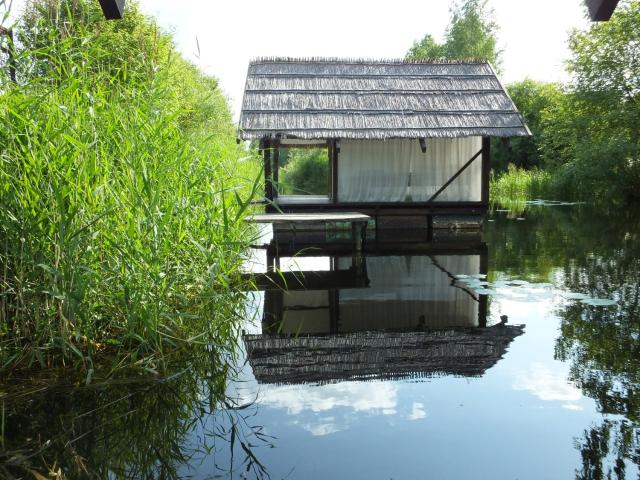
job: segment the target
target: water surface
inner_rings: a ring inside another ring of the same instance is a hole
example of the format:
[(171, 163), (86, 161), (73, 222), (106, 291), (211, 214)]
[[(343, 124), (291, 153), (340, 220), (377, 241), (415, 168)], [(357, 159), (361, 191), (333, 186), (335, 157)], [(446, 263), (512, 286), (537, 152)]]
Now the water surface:
[[(236, 360), (215, 355), (167, 381), (77, 390), (47, 390), (9, 408), (4, 438), (11, 448), (34, 444), (33, 437), (63, 440), (58, 455), (66, 461), (81, 461), (101, 476), (140, 478), (280, 478), (327, 479), (495, 478), (499, 479), (638, 478), (640, 461), (639, 326), (640, 239), (638, 221), (630, 214), (604, 215), (587, 206), (532, 206), (518, 213), (494, 212), (488, 217), (482, 238), (445, 235), (422, 239), (406, 233), (423, 246), (385, 249), (371, 238), (364, 268), (340, 251), (296, 250), (294, 240), (268, 263), (286, 272), (273, 282), (288, 281), (288, 292), (269, 285), (275, 277), (262, 278), (262, 290), (250, 294), (248, 322), (244, 325)], [(267, 271), (267, 256), (259, 250), (249, 268), (255, 272)], [(68, 445), (72, 445), (77, 458), (70, 457)], [(592, 298), (611, 305), (595, 306)], [(341, 234), (330, 234), (339, 243)]]

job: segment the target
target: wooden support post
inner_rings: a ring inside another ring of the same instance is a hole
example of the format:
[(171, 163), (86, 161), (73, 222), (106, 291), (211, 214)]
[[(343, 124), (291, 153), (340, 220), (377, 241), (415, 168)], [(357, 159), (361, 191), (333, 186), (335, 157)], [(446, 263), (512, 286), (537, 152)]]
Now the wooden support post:
[(104, 15), (106, 19), (122, 19), (123, 16), (125, 0), (99, 0)]
[(273, 190), (271, 160), (271, 142), (267, 139), (265, 139), (263, 148), (264, 160), (265, 186), (265, 197), (272, 202), (273, 198)]
[(338, 153), (337, 140), (334, 139), (329, 142), (330, 161), (331, 160), (330, 166), (331, 174), (331, 196), (333, 205), (338, 203)]
[(279, 183), (280, 145), (280, 140), (278, 137), (273, 143), (273, 167), (272, 174), (273, 178), (272, 187), (272, 194), (274, 198), (277, 198), (279, 194)]
[[(487, 310), (488, 308), (487, 295), (479, 295), (479, 302), (478, 321), (479, 327), (487, 327)], [(480, 273), (486, 275), (488, 272), (488, 251), (485, 243), (482, 250), (480, 254)]]
[(612, 15), (614, 11), (617, 6), (619, 0), (585, 0), (589, 11), (590, 17), (592, 21), (608, 21)]
[(329, 333), (334, 334), (339, 333), (339, 289), (329, 289), (328, 294), (330, 322), (330, 329)]
[(266, 251), (266, 271), (269, 272), (273, 272), (275, 267), (275, 256), (273, 251), (271, 248), (267, 248)]
[(490, 151), (491, 140), (490, 137), (482, 137), (482, 163), (481, 198), (482, 203), (487, 207), (489, 203), (489, 184), (491, 164)]
[(274, 290), (272, 291), (265, 291), (263, 316), (262, 319), (262, 325), (263, 333), (270, 334), (278, 333), (283, 316), (284, 300), (284, 290)]
[(352, 238), (354, 242), (354, 247), (352, 265), (357, 274), (362, 274), (364, 265), (363, 256), (363, 249), (366, 233), (367, 222), (352, 221)]

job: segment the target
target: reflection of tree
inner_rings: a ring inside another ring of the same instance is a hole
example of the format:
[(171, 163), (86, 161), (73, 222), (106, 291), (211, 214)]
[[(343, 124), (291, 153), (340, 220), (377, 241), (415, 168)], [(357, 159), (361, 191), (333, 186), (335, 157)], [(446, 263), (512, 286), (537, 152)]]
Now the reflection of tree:
[[(576, 471), (576, 478), (581, 480), (609, 478), (624, 479), (626, 471), (625, 459), (630, 460), (636, 464), (640, 463), (637, 425), (636, 428), (627, 421), (617, 421), (605, 420), (601, 425), (592, 427), (584, 432), (584, 437), (576, 443), (576, 447), (581, 451), (582, 461), (582, 470)], [(615, 457), (610, 467), (605, 468), (603, 460), (611, 454)]]
[(625, 460), (640, 465), (640, 343), (640, 323), (638, 319), (640, 294), (640, 259), (637, 242), (638, 230), (637, 221), (623, 226), (613, 236), (619, 243), (611, 245), (601, 236), (585, 232), (584, 238), (573, 241), (580, 245), (563, 268), (564, 288), (581, 292), (594, 297), (614, 298), (618, 305), (608, 308), (596, 308), (577, 303), (561, 310), (561, 335), (556, 344), (556, 355), (558, 359), (571, 362), (570, 379), (581, 387), (583, 394), (596, 400), (600, 413), (616, 416), (603, 421), (601, 425), (591, 427), (577, 443), (582, 455), (583, 465), (576, 477), (582, 479), (625, 478)]
[[(600, 412), (611, 415), (622, 415), (625, 419), (610, 418), (598, 426), (592, 426), (577, 443), (582, 455), (583, 466), (577, 477), (582, 479), (625, 478), (625, 459), (640, 466), (640, 368), (637, 360), (640, 356), (639, 325), (636, 314), (639, 287), (613, 283), (613, 275), (606, 275), (600, 268), (595, 270), (598, 278), (590, 278), (594, 271), (584, 270), (582, 275), (575, 275), (584, 282), (583, 288), (589, 288), (589, 282), (594, 290), (601, 291), (603, 285), (609, 286), (607, 295), (616, 297), (620, 303), (617, 309), (595, 309), (580, 305), (572, 306), (561, 313), (563, 318), (561, 328), (562, 336), (557, 340), (556, 353), (558, 358), (567, 361), (571, 361), (571, 380), (580, 386), (584, 394), (596, 400)], [(617, 268), (612, 261), (612, 268)]]
[(211, 473), (232, 476), (234, 471), (251, 472), (257, 478), (268, 478), (268, 473), (259, 460), (256, 449), (270, 445), (271, 438), (251, 422), (257, 407), (252, 403), (246, 404), (228, 397), (225, 390), (229, 380), (230, 368), (211, 352), (198, 352), (204, 355), (184, 368), (182, 372), (169, 378), (155, 381), (141, 380), (114, 381), (83, 388), (48, 388), (25, 395), (14, 393), (5, 396), (2, 408), (4, 414), (3, 435), (4, 443), (0, 445), (0, 478), (21, 478), (31, 470), (43, 473), (55, 466), (67, 478), (128, 478), (132, 479), (161, 478), (165, 479), (183, 478), (191, 466), (197, 465), (206, 458), (213, 458), (216, 471)]
[(529, 279), (563, 281), (562, 289), (584, 293), (593, 297), (614, 298), (617, 302), (616, 307), (596, 308), (575, 302), (561, 310), (561, 334), (556, 343), (556, 358), (570, 363), (570, 380), (581, 387), (583, 393), (596, 401), (600, 412), (608, 416), (601, 424), (591, 426), (575, 444), (582, 454), (583, 466), (575, 475), (580, 479), (625, 478), (625, 461), (640, 465), (640, 342), (640, 223), (629, 211), (612, 215), (593, 211), (588, 207), (558, 207), (528, 209), (524, 223), (501, 216), (487, 233), (492, 269), (521, 277), (524, 271)]

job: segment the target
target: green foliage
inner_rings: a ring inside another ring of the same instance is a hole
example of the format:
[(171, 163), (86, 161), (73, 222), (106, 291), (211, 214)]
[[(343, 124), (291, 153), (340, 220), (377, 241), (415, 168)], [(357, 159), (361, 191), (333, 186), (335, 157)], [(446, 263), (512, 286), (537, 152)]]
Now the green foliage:
[(457, 3), (452, 7), (450, 21), (445, 34), (445, 42), (439, 45), (429, 33), (421, 41), (415, 42), (407, 53), (407, 58), (412, 59), (443, 58), (448, 59), (482, 59), (488, 61), (498, 69), (500, 62), (500, 52), (497, 48), (497, 25), (492, 18), (492, 13), (487, 6), (487, 0), (466, 0)]
[(568, 64), (568, 71), (573, 74), (573, 84), (577, 91), (584, 93), (604, 93), (609, 98), (616, 98), (634, 103), (637, 107), (640, 90), (640, 4), (639, 0), (629, 0), (621, 3), (610, 21), (592, 23), (588, 31), (575, 31), (570, 35), (569, 46), (573, 54)]
[(286, 164), (280, 171), (280, 181), (279, 190), (282, 195), (327, 195), (329, 188), (329, 166), (327, 149), (289, 149), (287, 157)]
[(540, 150), (540, 140), (543, 133), (542, 122), (542, 116), (546, 109), (551, 108), (561, 101), (563, 93), (559, 85), (552, 83), (544, 83), (528, 79), (507, 86), (507, 91), (521, 114), (532, 133), (533, 137), (513, 137), (507, 142), (497, 138), (492, 139), (491, 152), (492, 168), (497, 171), (505, 171), (508, 165), (512, 164), (520, 168), (528, 169), (539, 168), (543, 167)]
[(146, 358), (144, 366), (153, 369), (162, 366), (163, 352), (178, 349), (197, 339), (203, 343), (214, 342), (229, 329), (239, 297), (232, 289), (248, 236), (242, 221), (253, 186), (239, 178), (239, 171), (250, 170), (234, 140), (230, 114), (214, 79), (203, 75), (176, 53), (170, 37), (162, 32), (129, 1), (124, 22), (104, 21), (97, 2), (72, 0), (62, 2), (34, 1), (16, 29), (19, 82), (12, 85), (6, 76), (0, 79), (0, 188), (3, 206), (0, 210), (0, 321), (0, 363), (5, 366), (75, 364), (91, 374), (97, 353), (113, 350), (116, 360), (131, 364)]
[(640, 137), (640, 21), (640, 1), (634, 0), (620, 4), (610, 22), (595, 23), (586, 31), (573, 31), (569, 43), (573, 55), (567, 67), (573, 76), (572, 91), (567, 97), (565, 106), (546, 119), (550, 146), (562, 148), (563, 142), (570, 142), (570, 148), (565, 148), (565, 155), (554, 160), (562, 162), (561, 176), (566, 186), (575, 185), (577, 178), (583, 189), (591, 192), (599, 200), (612, 200), (632, 201), (639, 198), (637, 187), (640, 176), (640, 166), (638, 152)]
[(408, 59), (416, 60), (425, 59), (431, 59), (446, 58), (445, 48), (444, 45), (438, 43), (431, 34), (426, 34), (420, 41), (416, 41), (409, 50), (406, 55)]
[(560, 157), (563, 167), (565, 179), (578, 172), (586, 187), (594, 192), (597, 198), (605, 199), (611, 197), (629, 201), (638, 198), (637, 187), (640, 174), (638, 151), (640, 136), (640, 87), (638, 59), (640, 55), (640, 2), (634, 1), (620, 5), (614, 17), (609, 22), (593, 25), (587, 32), (574, 32), (569, 40), (573, 56), (569, 64), (569, 70), (573, 75), (573, 91), (567, 99), (567, 107), (555, 117), (548, 118), (549, 144), (553, 146), (562, 145), (561, 133), (566, 132), (571, 140), (572, 149), (567, 149), (571, 157)]
[(586, 31), (573, 31), (569, 43), (572, 54), (568, 67), (573, 80), (565, 89), (526, 80), (509, 88), (514, 101), (524, 115), (534, 135), (533, 140), (514, 140), (511, 151), (495, 142), (494, 153), (499, 170), (509, 161), (525, 168), (541, 167), (553, 173), (552, 191), (558, 196), (620, 205), (637, 201), (640, 197), (637, 187), (640, 183), (640, 63), (640, 1), (633, 0), (621, 3), (610, 21), (592, 24)]
[(536, 169), (532, 170), (519, 169), (510, 164), (507, 172), (497, 177), (493, 176), (490, 179), (490, 197), (493, 201), (505, 206), (508, 206), (514, 203), (524, 202), (531, 199), (546, 198), (549, 196), (551, 180), (551, 176), (548, 172)]

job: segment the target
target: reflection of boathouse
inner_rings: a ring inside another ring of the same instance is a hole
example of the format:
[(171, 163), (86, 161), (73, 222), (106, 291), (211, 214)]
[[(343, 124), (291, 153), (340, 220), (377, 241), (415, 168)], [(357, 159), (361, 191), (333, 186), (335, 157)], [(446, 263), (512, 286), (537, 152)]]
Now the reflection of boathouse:
[[(467, 251), (404, 254), (367, 256), (363, 279), (355, 274), (349, 257), (335, 255), (327, 258), (328, 271), (313, 271), (290, 273), (289, 290), (265, 287), (265, 282), (258, 281), (265, 289), (265, 304), (261, 335), (244, 335), (248, 356), (257, 380), (266, 383), (330, 382), (342, 379), (395, 378), (427, 377), (438, 375), (480, 376), (500, 359), (513, 339), (522, 333), (522, 327), (502, 325), (487, 327), (487, 308), (486, 297), (455, 283), (455, 275), (481, 275), (486, 272), (486, 248)], [(338, 286), (332, 282), (322, 285), (322, 279), (339, 279)], [(273, 273), (266, 273), (268, 280), (273, 279)]]

